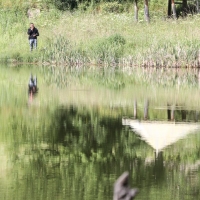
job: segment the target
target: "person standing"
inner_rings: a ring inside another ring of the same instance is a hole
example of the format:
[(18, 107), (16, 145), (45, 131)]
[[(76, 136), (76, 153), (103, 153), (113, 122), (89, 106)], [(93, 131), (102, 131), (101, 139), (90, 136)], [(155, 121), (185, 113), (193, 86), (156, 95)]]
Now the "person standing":
[(28, 40), (29, 38), (30, 50), (31, 51), (33, 50), (33, 46), (36, 50), (37, 48), (37, 37), (39, 36), (39, 32), (37, 28), (35, 27), (33, 23), (30, 23), (30, 28), (28, 30), (27, 34), (29, 35)]

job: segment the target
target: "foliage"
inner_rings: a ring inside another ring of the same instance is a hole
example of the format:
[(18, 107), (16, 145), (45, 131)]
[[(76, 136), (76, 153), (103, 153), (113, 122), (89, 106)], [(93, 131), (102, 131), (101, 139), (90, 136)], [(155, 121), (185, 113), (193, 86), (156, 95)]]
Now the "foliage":
[(113, 62), (115, 63), (123, 54), (124, 47), (125, 43), (125, 39), (120, 35), (119, 34), (115, 34), (105, 39), (102, 39), (92, 43), (89, 52), (85, 52), (81, 47), (72, 46), (68, 40), (65, 37), (61, 36), (54, 39), (49, 42), (43, 51), (42, 58), (43, 61), (47, 61), (57, 63), (61, 63), (70, 65), (83, 64), (87, 63), (90, 59), (94, 57), (96, 61), (100, 63), (105, 62), (111, 63)]
[(68, 10), (72, 10), (76, 8), (77, 8), (77, 1), (75, 0), (49, 0), (50, 3), (54, 5), (57, 9), (65, 11), (64, 10), (70, 9)]
[(118, 3), (119, 2), (108, 2), (103, 4), (102, 4), (101, 8), (102, 12), (107, 13), (122, 13), (124, 8), (123, 9), (123, 5)]
[[(26, 34), (29, 21), (24, 12), (16, 12), (13, 10), (8, 11), (4, 10), (1, 14), (0, 24), (1, 22), (0, 32), (2, 35), (0, 42), (1, 61), (7, 62), (13, 60), (17, 60), (15, 55), (20, 55), (20, 61), (48, 62), (54, 64), (65, 63), (65, 65), (74, 65), (78, 63), (78, 65), (97, 64), (105, 66), (111, 65), (148, 66), (156, 66), (179, 67), (190, 66), (194, 67), (198, 66), (199, 53), (198, 36), (198, 29), (199, 17), (195, 16), (185, 19), (180, 19), (178, 24), (171, 20), (162, 21), (157, 18), (152, 18), (152, 24), (147, 26), (141, 21), (132, 28), (133, 24), (133, 20), (132, 15), (126, 14), (115, 14), (113, 13), (104, 15), (96, 14), (84, 14), (79, 12), (69, 13), (63, 13), (52, 9), (47, 12), (41, 12), (40, 16), (34, 20), (35, 23), (41, 33), (38, 44), (38, 52), (31, 56), (27, 51), (29, 48)], [(192, 30), (192, 35), (188, 33)]]
[(95, 58), (93, 59), (99, 63), (103, 63), (105, 62), (110, 64), (115, 63), (117, 63), (120, 57), (122, 57), (125, 45), (125, 40), (121, 35), (117, 34), (113, 35), (110, 36), (110, 37), (103, 39), (97, 40), (95, 43), (94, 41), (92, 45), (90, 48), (91, 50), (89, 54), (90, 56)]

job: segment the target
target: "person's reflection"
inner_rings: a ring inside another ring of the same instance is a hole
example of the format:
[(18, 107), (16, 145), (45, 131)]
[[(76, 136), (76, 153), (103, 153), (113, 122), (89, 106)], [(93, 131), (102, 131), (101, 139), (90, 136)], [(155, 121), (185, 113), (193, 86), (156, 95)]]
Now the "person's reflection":
[(37, 82), (37, 78), (35, 75), (34, 79), (32, 74), (31, 74), (28, 85), (28, 103), (31, 104), (33, 100), (33, 98), (38, 91)]

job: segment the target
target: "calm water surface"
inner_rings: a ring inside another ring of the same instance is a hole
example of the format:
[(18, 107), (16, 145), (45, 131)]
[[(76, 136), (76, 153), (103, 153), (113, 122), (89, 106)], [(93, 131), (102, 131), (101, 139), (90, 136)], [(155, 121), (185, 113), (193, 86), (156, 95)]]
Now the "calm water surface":
[[(17, 200), (28, 199), (32, 200), (39, 199), (95, 200), (111, 200), (113, 195), (113, 185), (116, 179), (125, 171), (130, 171), (130, 186), (139, 188), (140, 192), (136, 199), (183, 200), (200, 199), (200, 137), (198, 112), (194, 110), (178, 109), (175, 113), (176, 123), (168, 120), (169, 114), (166, 109), (158, 110), (149, 106), (149, 120), (144, 122), (133, 120), (133, 107), (127, 106), (115, 106), (91, 103), (85, 104), (80, 97), (84, 94), (90, 95), (87, 90), (73, 92), (72, 96), (77, 101), (59, 101), (51, 86), (47, 85), (41, 72), (36, 68), (33, 73), (37, 73), (38, 77), (39, 92), (30, 104), (27, 93), (27, 85), (30, 73), (34, 69), (26, 67), (27, 68), (1, 68), (0, 96), (1, 94), (0, 110), (0, 197), (6, 200), (13, 199)], [(143, 109), (139, 108), (138, 118), (142, 119)], [(105, 98), (110, 98), (107, 91)], [(62, 94), (68, 99), (69, 94)]]

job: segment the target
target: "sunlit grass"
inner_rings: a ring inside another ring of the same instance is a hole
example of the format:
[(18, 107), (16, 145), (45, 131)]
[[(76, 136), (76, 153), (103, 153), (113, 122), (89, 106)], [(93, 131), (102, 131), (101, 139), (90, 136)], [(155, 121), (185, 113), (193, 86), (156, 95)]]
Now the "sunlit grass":
[[(0, 30), (3, 36), (0, 40), (0, 44), (1, 61), (6, 61), (36, 62), (59, 65), (64, 63), (68, 65), (77, 65), (82, 66), (86, 64), (91, 64), (107, 66), (113, 65), (128, 66), (142, 66), (189, 67), (195, 67), (199, 66), (200, 55), (199, 50), (199, 28), (200, 20), (199, 15), (195, 15), (182, 19), (180, 18), (175, 21), (171, 19), (165, 19), (154, 16), (150, 24), (140, 21), (135, 24), (132, 13), (111, 14), (93, 13), (86, 13), (78, 11), (72, 13), (68, 12), (62, 13), (53, 9), (46, 11), (41, 11), (40, 16), (34, 19), (28, 19), (25, 13), (21, 12), (16, 17), (15, 12), (1, 13), (1, 22), (2, 26)], [(29, 50), (28, 38), (26, 33), (30, 22), (34, 22), (40, 33), (38, 40), (38, 51), (31, 54)], [(123, 44), (118, 42), (116, 35), (124, 40)], [(115, 44), (112, 43), (110, 38), (114, 38)]]

